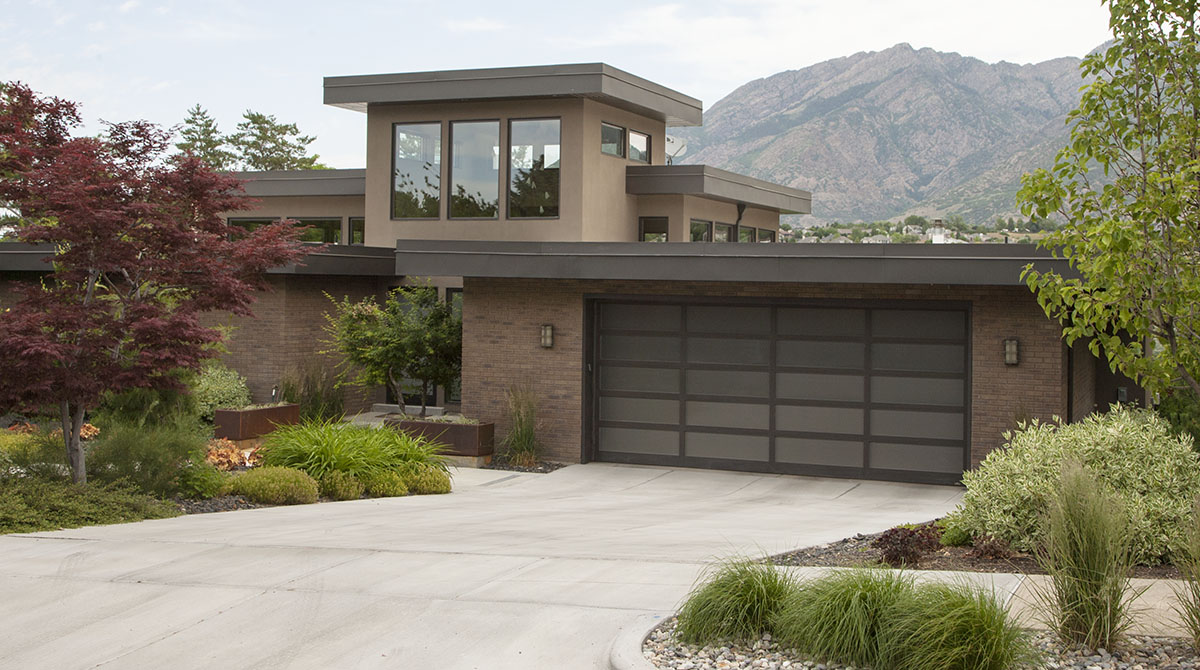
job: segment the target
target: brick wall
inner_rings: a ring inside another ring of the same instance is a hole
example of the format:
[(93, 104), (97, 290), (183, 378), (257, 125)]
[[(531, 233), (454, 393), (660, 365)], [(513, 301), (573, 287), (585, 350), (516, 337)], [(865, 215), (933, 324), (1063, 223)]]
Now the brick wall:
[(1076, 341), (1070, 352), (1074, 377), (1072, 388), (1073, 392), (1071, 421), (1081, 420), (1096, 409), (1096, 388), (1097, 368), (1100, 364), (1088, 349), (1088, 341)]
[[(1057, 325), (1047, 319), (1025, 287), (967, 287), (891, 285), (804, 285), (751, 283), (639, 282), (467, 278), (464, 283), (463, 413), (497, 423), (498, 436), (509, 430), (504, 405), (505, 390), (513, 383), (529, 383), (541, 398), (542, 437), (549, 459), (577, 462), (581, 457), (583, 358), (583, 295), (624, 294), (689, 295), (887, 300), (939, 300), (972, 303), (972, 390), (971, 453), (973, 465), (1002, 443), (1000, 433), (1013, 427), (1020, 418), (1064, 416), (1067, 408), (1067, 365)], [(1021, 340), (1021, 363), (1015, 367), (1003, 363), (1003, 339), (1015, 336)], [(538, 345), (541, 324), (554, 325), (554, 348), (544, 349)]]

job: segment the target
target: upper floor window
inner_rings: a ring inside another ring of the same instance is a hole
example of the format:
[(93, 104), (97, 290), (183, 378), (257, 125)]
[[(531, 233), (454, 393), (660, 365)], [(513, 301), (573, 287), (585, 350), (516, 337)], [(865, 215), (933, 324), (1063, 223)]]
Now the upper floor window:
[(692, 242), (707, 242), (712, 240), (712, 222), (693, 219), (690, 224), (690, 237)]
[(763, 229), (758, 229), (757, 237), (757, 241), (763, 243), (770, 243), (775, 242), (776, 234), (775, 230)]
[(454, 121), (450, 127), (452, 145), (451, 164), (451, 185), (449, 217), (454, 218), (497, 218), (499, 212), (498, 205), (500, 150), (499, 133), (499, 121)]
[(756, 228), (745, 226), (738, 226), (738, 242), (748, 242), (752, 243), (757, 241), (756, 232)]
[(641, 217), (639, 220), (639, 241), (646, 242), (668, 242), (668, 217)]
[(532, 217), (553, 218), (559, 216), (560, 164), (560, 122), (557, 118), (536, 120), (510, 120), (509, 133), (510, 157), (509, 174), (508, 218), (528, 218)]
[(273, 224), (278, 222), (280, 218), (256, 217), (231, 217), (227, 219), (227, 223), (232, 226), (236, 226), (252, 231), (261, 226)]
[(441, 149), (441, 123), (394, 124), (392, 219), (420, 218), (438, 218), (440, 209)]
[(351, 245), (361, 245), (365, 244), (365, 217), (349, 217), (349, 240)]
[(713, 229), (713, 241), (718, 242), (730, 242), (734, 241), (734, 226), (730, 224), (719, 223), (715, 223)]
[(323, 217), (290, 217), (297, 221), (299, 227), (307, 227), (300, 238), (302, 242), (313, 243), (341, 244), (341, 218)]
[(625, 129), (619, 126), (601, 122), (601, 152), (607, 154), (619, 157), (625, 157)]
[(627, 133), (629, 138), (628, 145), (628, 158), (634, 161), (646, 163), (651, 163), (650, 148), (650, 139), (649, 135), (631, 130)]

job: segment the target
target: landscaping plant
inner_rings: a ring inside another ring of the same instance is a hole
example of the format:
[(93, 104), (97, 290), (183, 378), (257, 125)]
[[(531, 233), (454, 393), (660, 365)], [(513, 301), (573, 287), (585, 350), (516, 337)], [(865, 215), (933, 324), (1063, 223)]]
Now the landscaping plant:
[(795, 581), (785, 572), (772, 565), (743, 558), (724, 560), (706, 570), (699, 583), (686, 598), (678, 614), (676, 633), (681, 640), (688, 643), (704, 645), (726, 640), (752, 641), (770, 630), (770, 623), (784, 600), (796, 587)]
[(408, 495), (409, 491), (402, 476), (393, 470), (381, 472), (367, 473), (360, 478), (366, 487), (367, 494), (371, 497), (399, 497)]
[(229, 475), (207, 462), (193, 457), (184, 463), (177, 476), (177, 488), (179, 495), (185, 498), (202, 499), (208, 499), (224, 495), (227, 491)]
[(397, 469), (412, 464), (422, 464), (443, 474), (447, 473), (446, 460), (441, 454), (443, 447), (425, 438), (384, 427), (374, 428), (327, 420), (323, 421), (309, 421), (279, 428), (266, 437), (260, 450), (265, 465), (293, 467), (302, 470), (318, 480), (331, 471), (341, 471), (357, 475)]
[(98, 480), (109, 482), (125, 480), (144, 493), (163, 496), (174, 493), (178, 485), (178, 475), (191, 455), (203, 452), (206, 441), (195, 425), (185, 418), (146, 426), (134, 424), (112, 424), (89, 450), (89, 474)]
[(280, 398), (285, 402), (299, 404), (300, 420), (340, 420), (344, 415), (345, 392), (336, 371), (332, 366), (308, 357), (303, 363), (288, 370), (280, 381)]
[(1176, 434), (1167, 423), (1153, 412), (1120, 405), (1105, 414), (1094, 414), (1076, 423), (1060, 425), (1034, 421), (1005, 436), (1006, 446), (990, 453), (978, 467), (963, 474), (966, 490), (961, 507), (953, 514), (956, 523), (975, 538), (989, 535), (1008, 543), (1015, 550), (1032, 553), (1045, 542), (1043, 519), (1067, 461), (1078, 461), (1098, 478), (1102, 485), (1120, 499), (1126, 511), (1132, 554), (1139, 563), (1156, 563), (1172, 559), (1186, 531), (1193, 497), (1200, 488), (1200, 459), (1194, 451), (1191, 436)]
[(94, 525), (120, 523), (177, 516), (181, 513), (175, 505), (135, 491), (122, 484), (101, 484), (79, 485), (63, 481), (51, 481), (40, 478), (16, 478), (4, 482), (0, 489), (0, 534), (46, 531)]
[(1197, 497), (1193, 507), (1193, 512), (1184, 545), (1176, 562), (1183, 579), (1183, 586), (1173, 586), (1175, 598), (1174, 608), (1179, 621), (1192, 639), (1194, 648), (1200, 651), (1200, 497)]
[(212, 422), (216, 409), (241, 409), (251, 404), (251, 395), (245, 378), (235, 371), (216, 361), (210, 361), (203, 366), (196, 378), (191, 390), (199, 416), (207, 422)]
[(447, 471), (426, 463), (413, 462), (399, 467), (397, 471), (401, 476), (408, 491), (414, 494), (422, 495), (429, 494), (447, 494), (451, 492), (451, 480)]
[(319, 480), (319, 490), (321, 495), (335, 501), (356, 500), (362, 497), (365, 487), (361, 481), (348, 471), (332, 470), (325, 473)]
[(941, 545), (950, 547), (961, 546), (967, 546), (972, 544), (972, 539), (969, 533), (960, 525), (954, 515), (950, 515), (941, 519), (936, 522), (937, 527), (941, 529), (941, 534), (939, 540)]
[(1045, 546), (1037, 555), (1039, 564), (1049, 577), (1049, 583), (1038, 595), (1038, 601), (1047, 623), (1063, 642), (1083, 644), (1091, 649), (1112, 649), (1132, 623), (1131, 601), (1137, 594), (1130, 586), (1130, 573), (1135, 562), (1130, 543), (1128, 518), (1121, 499), (1115, 496), (1079, 462), (1068, 461), (1050, 498), (1045, 521)]
[(940, 545), (938, 530), (932, 523), (916, 525), (892, 527), (872, 541), (872, 546), (880, 550), (880, 561), (893, 567), (912, 567), (918, 564), (922, 556), (936, 550)]
[(264, 504), (284, 505), (297, 504), (309, 504), (317, 502), (319, 490), (317, 482), (307, 474), (299, 470), (286, 467), (265, 466), (237, 473), (230, 481), (229, 488), (230, 493), (243, 496), (253, 502)]
[(508, 389), (506, 396), (510, 425), (509, 431), (501, 444), (511, 464), (521, 467), (535, 467), (540, 459), (541, 453), (541, 444), (537, 437), (540, 427), (537, 417), (537, 395), (529, 385), (516, 385)]

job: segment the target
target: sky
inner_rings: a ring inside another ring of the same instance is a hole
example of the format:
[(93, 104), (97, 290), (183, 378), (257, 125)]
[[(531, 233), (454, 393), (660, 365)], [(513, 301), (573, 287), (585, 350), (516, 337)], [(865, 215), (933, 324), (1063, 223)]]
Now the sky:
[(365, 114), (322, 105), (323, 76), (602, 61), (702, 100), (707, 108), (747, 81), (864, 51), (879, 51), (902, 42), (994, 62), (1032, 63), (1065, 56), (1081, 56), (1109, 39), (1108, 13), (1098, 0), (1008, 0), (999, 3), (962, 0), (739, 0), (667, 2), (652, 0), (608, 0), (604, 3), (443, 0), (433, 2), (326, 0), (322, 2), (257, 0), (31, 0), (23, 2), (0, 0), (0, 81), (20, 80), (40, 92), (80, 102), (88, 131), (99, 129), (99, 122), (144, 119), (167, 126), (180, 123), (191, 105), (200, 104), (215, 117), (223, 131), (232, 131), (246, 108), (273, 115), (318, 138), (310, 147), (334, 168), (362, 167), (365, 154)]

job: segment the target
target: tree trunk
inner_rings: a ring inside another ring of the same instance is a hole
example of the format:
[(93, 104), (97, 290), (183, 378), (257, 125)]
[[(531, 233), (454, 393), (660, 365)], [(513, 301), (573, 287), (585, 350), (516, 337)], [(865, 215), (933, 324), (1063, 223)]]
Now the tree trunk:
[(428, 381), (423, 380), (421, 390), (422, 388), (421, 401), (421, 411), (420, 418), (426, 418), (426, 402), (428, 394), (428, 389), (429, 385)]
[(76, 403), (74, 410), (72, 411), (69, 401), (60, 401), (60, 412), (63, 429), (63, 437), (73, 482), (85, 485), (87, 480), (86, 471), (85, 455), (81, 442), (81, 433), (84, 417), (84, 409), (81, 403)]
[(1178, 369), (1179, 375), (1196, 395), (1196, 397), (1200, 398), (1200, 384), (1183, 366), (1179, 366)]

